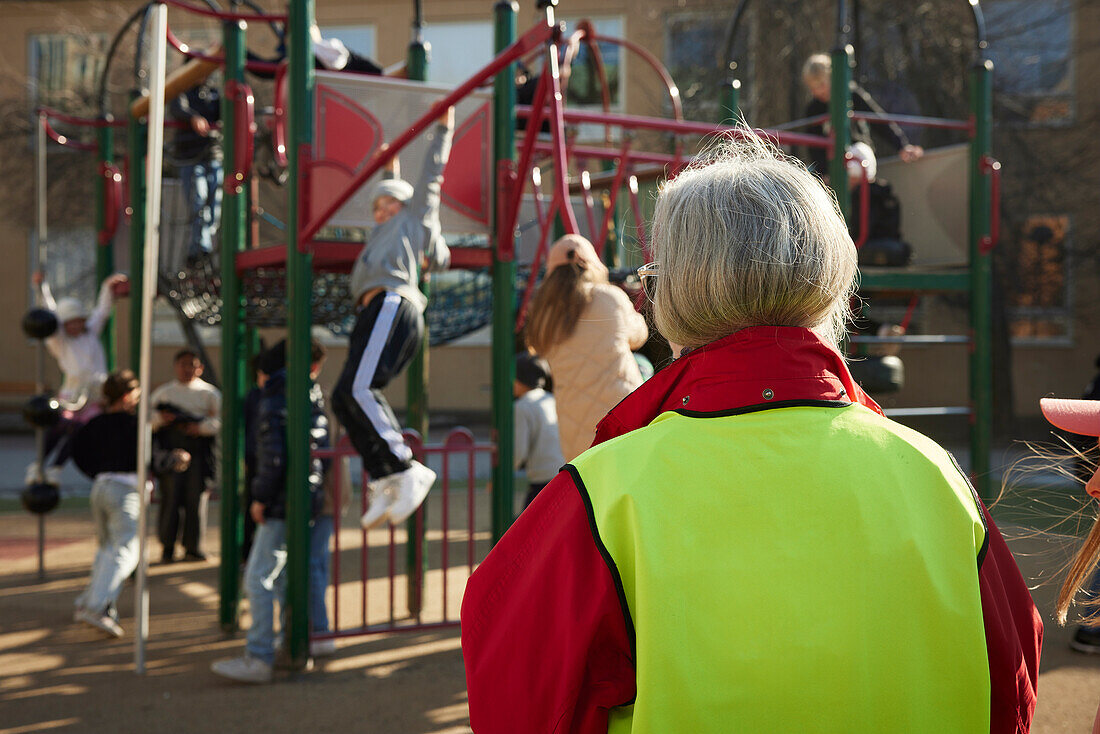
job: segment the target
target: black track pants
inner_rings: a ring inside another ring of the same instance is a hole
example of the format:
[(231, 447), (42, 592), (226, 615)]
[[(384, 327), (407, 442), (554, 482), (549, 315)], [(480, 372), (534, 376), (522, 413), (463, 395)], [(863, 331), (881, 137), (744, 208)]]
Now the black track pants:
[(359, 312), (349, 343), (348, 358), (333, 393), (333, 410), (347, 432), (352, 443), (363, 459), (365, 468), (372, 478), (380, 478), (409, 468), (413, 455), (401, 436), (401, 428), (381, 391), (411, 360), (423, 337), (423, 318), (416, 306), (396, 293), (385, 291), (377, 295)]

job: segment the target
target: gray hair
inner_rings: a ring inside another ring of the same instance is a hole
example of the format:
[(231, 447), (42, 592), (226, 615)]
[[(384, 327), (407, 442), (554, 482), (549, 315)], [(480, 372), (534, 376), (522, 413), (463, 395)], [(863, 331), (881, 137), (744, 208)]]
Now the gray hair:
[(832, 61), (829, 55), (822, 53), (812, 55), (807, 59), (802, 68), (802, 75), (803, 79), (818, 79), (830, 75), (832, 68)]
[(659, 192), (653, 223), (653, 251), (660, 273), (654, 303), (655, 325), (669, 341), (686, 346), (699, 346), (751, 326), (766, 325), (808, 327), (836, 346), (845, 334), (857, 274), (856, 251), (832, 193), (798, 161), (788, 158), (746, 128), (740, 129), (737, 140), (718, 145), (674, 179), (663, 184)]

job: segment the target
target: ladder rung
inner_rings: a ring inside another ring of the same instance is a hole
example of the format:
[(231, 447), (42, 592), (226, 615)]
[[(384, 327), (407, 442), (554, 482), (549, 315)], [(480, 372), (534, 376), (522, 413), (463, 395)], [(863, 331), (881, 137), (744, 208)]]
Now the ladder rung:
[(913, 417), (936, 416), (961, 415), (970, 415), (972, 410), (968, 407), (963, 406), (959, 407), (938, 407), (885, 409), (886, 417)]
[(970, 344), (970, 337), (965, 335), (909, 335), (887, 336), (857, 335), (849, 338), (849, 342), (859, 344)]

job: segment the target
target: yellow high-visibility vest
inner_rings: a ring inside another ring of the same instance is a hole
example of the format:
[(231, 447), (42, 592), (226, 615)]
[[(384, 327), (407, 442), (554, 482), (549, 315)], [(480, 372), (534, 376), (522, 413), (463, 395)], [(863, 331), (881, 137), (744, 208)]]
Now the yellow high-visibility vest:
[(612, 711), (609, 732), (640, 734), (762, 732), (968, 732), (989, 731), (990, 689), (978, 572), (987, 532), (974, 492), (949, 455), (929, 439), (859, 405), (812, 405), (735, 411), (703, 417), (664, 413), (648, 426), (594, 447), (576, 460), (572, 470), (589, 502), (593, 528), (618, 573), (635, 641), (637, 695), (633, 705)]

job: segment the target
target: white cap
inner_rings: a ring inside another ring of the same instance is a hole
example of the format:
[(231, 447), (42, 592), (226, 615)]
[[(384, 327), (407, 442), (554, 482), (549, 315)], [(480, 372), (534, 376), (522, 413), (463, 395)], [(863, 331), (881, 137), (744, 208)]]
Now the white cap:
[(872, 148), (866, 142), (856, 142), (848, 148), (848, 153), (851, 157), (846, 164), (850, 183), (857, 184), (863, 179), (859, 169), (866, 168), (868, 182), (874, 182), (877, 172), (877, 160)]
[(313, 53), (326, 69), (338, 71), (344, 69), (348, 62), (350, 54), (345, 45), (338, 39), (325, 39), (313, 40), (312, 47)]
[(68, 297), (62, 299), (57, 303), (56, 314), (58, 321), (62, 324), (74, 319), (83, 318), (88, 318), (88, 311), (84, 304), (75, 298)]
[(391, 197), (404, 204), (412, 198), (414, 191), (413, 186), (406, 181), (399, 179), (383, 179), (376, 184), (372, 193), (371, 199), (372, 203), (377, 200), (380, 196), (386, 195)]

